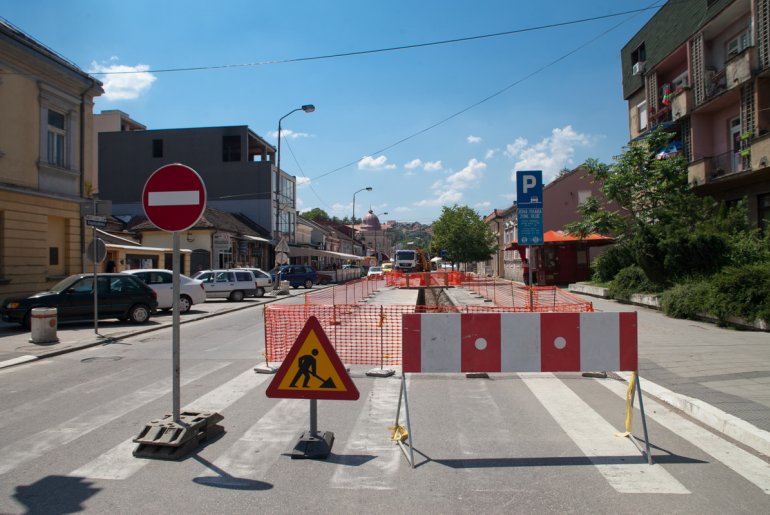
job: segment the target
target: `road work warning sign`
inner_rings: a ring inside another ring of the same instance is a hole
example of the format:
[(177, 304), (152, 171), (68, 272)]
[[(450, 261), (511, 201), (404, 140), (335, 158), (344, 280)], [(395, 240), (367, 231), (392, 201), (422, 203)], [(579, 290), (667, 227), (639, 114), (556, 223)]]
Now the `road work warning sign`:
[(317, 318), (311, 315), (266, 391), (267, 397), (276, 398), (324, 399), (331, 400), (355, 400), (359, 398), (359, 393), (333, 347)]

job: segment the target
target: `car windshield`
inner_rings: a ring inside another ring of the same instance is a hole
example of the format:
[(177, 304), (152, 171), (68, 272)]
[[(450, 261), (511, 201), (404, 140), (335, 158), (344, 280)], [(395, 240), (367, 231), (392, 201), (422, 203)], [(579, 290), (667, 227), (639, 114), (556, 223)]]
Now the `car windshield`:
[(370, 273), (377, 272), (381, 272), (382, 270), (382, 268), (380, 267), (370, 267), (369, 270)]
[(60, 293), (68, 288), (80, 279), (80, 276), (74, 275), (64, 279), (52, 287), (49, 291)]

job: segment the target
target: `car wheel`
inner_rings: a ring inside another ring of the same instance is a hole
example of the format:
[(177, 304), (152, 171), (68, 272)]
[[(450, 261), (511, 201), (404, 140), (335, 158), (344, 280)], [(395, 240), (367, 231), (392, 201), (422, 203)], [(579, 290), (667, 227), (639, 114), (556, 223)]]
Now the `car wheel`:
[(229, 299), (234, 302), (238, 302), (242, 301), (244, 297), (244, 293), (243, 292), (239, 290), (234, 290), (236, 291), (231, 292)]
[(141, 324), (145, 323), (149, 320), (150, 316), (150, 309), (145, 305), (141, 304), (137, 304), (130, 309), (129, 314), (129, 319), (132, 323)]
[(31, 311), (28, 311), (23, 318), (22, 325), (26, 330), (31, 330)]
[(312, 288), (314, 284), (312, 280), (308, 279), (307, 279), (304, 284), (304, 286), (306, 289), (310, 289)]
[(179, 299), (179, 309), (180, 313), (187, 313), (191, 308), (193, 304), (191, 299), (187, 296), (186, 295), (182, 295)]
[(297, 289), (299, 286), (299, 284), (292, 284), (292, 286), (291, 284), (292, 288)]
[(255, 296), (257, 297), (261, 297), (264, 296), (265, 292), (265, 289), (262, 287), (257, 287)]

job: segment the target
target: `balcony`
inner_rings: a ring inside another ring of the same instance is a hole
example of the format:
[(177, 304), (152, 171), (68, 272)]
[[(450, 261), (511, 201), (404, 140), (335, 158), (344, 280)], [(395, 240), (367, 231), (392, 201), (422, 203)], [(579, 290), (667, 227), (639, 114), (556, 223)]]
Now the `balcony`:
[(755, 47), (748, 47), (741, 52), (734, 55), (726, 62), (725, 70), (726, 88), (729, 89), (739, 86), (752, 78), (752, 70), (757, 69), (757, 53)]
[(758, 170), (766, 168), (770, 165), (770, 132), (761, 136), (754, 138), (751, 143), (751, 147), (750, 162), (752, 170)]
[(719, 155), (706, 157), (696, 161), (691, 162), (688, 168), (688, 182), (692, 188), (705, 185), (715, 180), (744, 170), (748, 164), (746, 159), (734, 152), (730, 151)]
[(694, 105), (692, 92), (690, 88), (682, 88), (675, 92), (672, 99), (671, 106), (672, 120), (677, 120), (682, 117), (689, 115), (692, 110)]

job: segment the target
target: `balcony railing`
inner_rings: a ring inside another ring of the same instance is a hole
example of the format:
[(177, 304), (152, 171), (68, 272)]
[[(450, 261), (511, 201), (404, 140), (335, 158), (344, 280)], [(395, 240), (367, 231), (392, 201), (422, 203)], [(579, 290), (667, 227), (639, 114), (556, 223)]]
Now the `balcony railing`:
[(752, 70), (756, 68), (756, 57), (757, 53), (755, 47), (749, 47), (732, 57), (725, 63), (726, 88), (729, 89), (736, 87), (751, 79), (752, 75)]
[(742, 171), (748, 168), (748, 159), (744, 158), (739, 154), (735, 152), (730, 151), (714, 156), (707, 157), (691, 163), (688, 168), (688, 181), (691, 186), (701, 186), (710, 182), (718, 178)]

